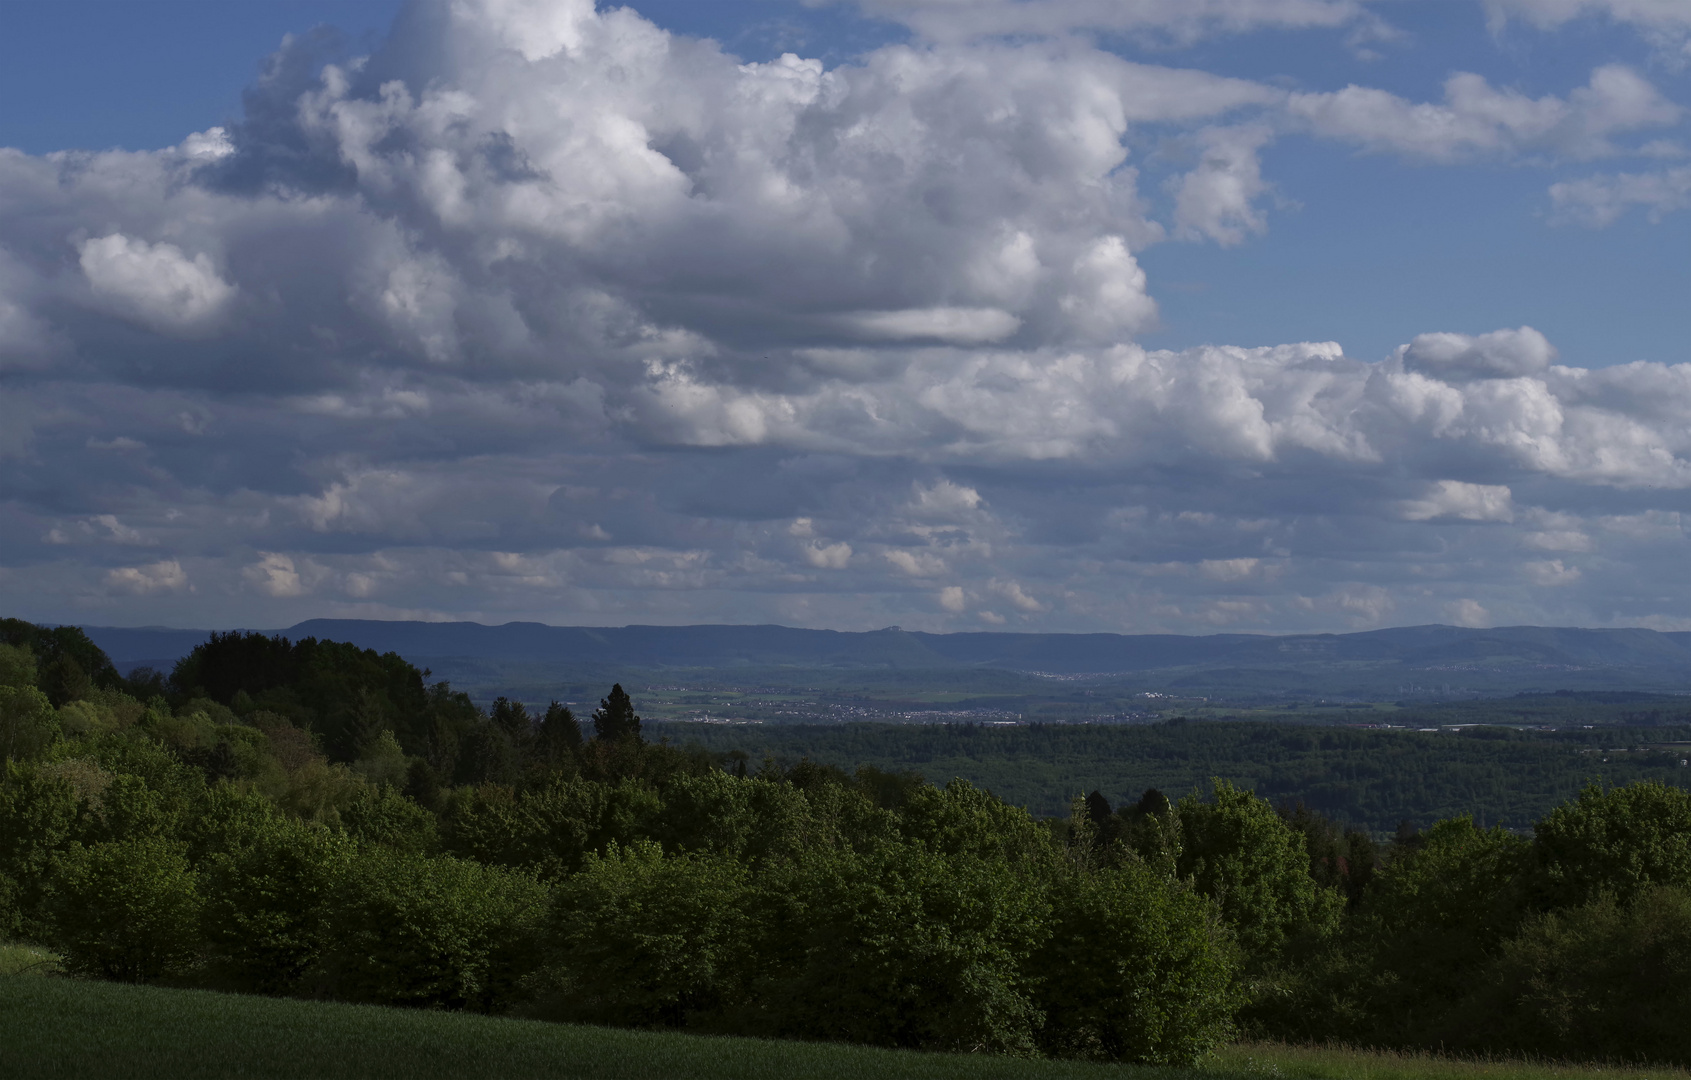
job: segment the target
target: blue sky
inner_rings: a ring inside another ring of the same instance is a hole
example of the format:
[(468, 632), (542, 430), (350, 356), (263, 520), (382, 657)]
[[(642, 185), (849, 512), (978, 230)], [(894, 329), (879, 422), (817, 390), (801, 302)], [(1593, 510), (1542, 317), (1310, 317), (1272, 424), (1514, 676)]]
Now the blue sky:
[(1691, 357), (1691, 8), (1648, 0), (1137, 0), (660, 3), (597, 11), (583, 1), (5, 3), (0, 23), (0, 310), (7, 462), (0, 587), (26, 617), (111, 624), (261, 625), (326, 614), (590, 623), (775, 621), (816, 626), (1271, 631), (1436, 622), (1691, 626)]

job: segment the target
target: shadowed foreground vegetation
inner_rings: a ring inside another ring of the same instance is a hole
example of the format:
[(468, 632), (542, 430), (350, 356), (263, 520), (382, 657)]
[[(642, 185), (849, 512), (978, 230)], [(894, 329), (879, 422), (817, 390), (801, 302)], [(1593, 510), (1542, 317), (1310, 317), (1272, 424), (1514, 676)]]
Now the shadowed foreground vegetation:
[[(1625, 1080), (1685, 1080), (1688, 1074), (1672, 1069), (1590, 1068), (1505, 1061), (1484, 1062), (1332, 1049), (1304, 1049), (1264, 1044), (1223, 1047), (1194, 1069), (1095, 1064), (887, 1050), (839, 1045), (606, 1029), (449, 1013), (285, 1000), (0, 974), (0, 1077), (119, 1076), (136, 1080), (239, 1076), (320, 1080), (338, 1077), (407, 1080), (452, 1077), (642, 1078), (876, 1080), (1228, 1080), (1235, 1077), (1334, 1078), (1349, 1080), (1562, 1080), (1599, 1075)], [(0, 947), (0, 965), (13, 955)]]
[[(1045, 821), (959, 779), (938, 788), (914, 774), (766, 762), (647, 742), (630, 697), (615, 685), (591, 718), (591, 737), (560, 703), (537, 715), (505, 699), (486, 712), (401, 660), (330, 642), (221, 634), (194, 651), (171, 674), (119, 677), (78, 631), (0, 622), (0, 938), (50, 949), (71, 977), (250, 995), (207, 1000), (264, 1013), (256, 997), (413, 1008), (404, 1025), (449, 1012), (724, 1037), (833, 1044), (967, 1054), (991, 1070), (1033, 1069), (1011, 1059), (1195, 1068), (1238, 1039), (1691, 1066), (1691, 794), (1659, 782), (1588, 788), (1537, 820), (1530, 836), (1456, 817), (1382, 841), (1294, 803), (1278, 807), (1224, 780), (1173, 801), (1154, 789), (1115, 805), (1097, 790)], [(0, 968), (45, 970), (46, 953), (8, 949)], [(96, 1041), (123, 1027), (105, 1022), (64, 1027)], [(98, 994), (89, 984), (46, 981), (46, 993)]]

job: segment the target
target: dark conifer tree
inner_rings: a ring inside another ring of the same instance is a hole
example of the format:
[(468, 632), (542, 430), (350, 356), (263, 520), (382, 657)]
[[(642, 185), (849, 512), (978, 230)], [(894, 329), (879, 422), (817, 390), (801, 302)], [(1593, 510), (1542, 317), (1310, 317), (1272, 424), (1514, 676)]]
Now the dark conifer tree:
[(1085, 797), (1085, 806), (1087, 815), (1094, 824), (1102, 828), (1112, 815), (1112, 809), (1108, 800), (1096, 789)]
[(489, 718), (495, 726), (516, 746), (522, 746), (533, 735), (533, 721), (522, 702), (513, 702), (502, 696), (495, 699)]
[(582, 745), (583, 739), (580, 723), (569, 708), (554, 700), (549, 705), (539, 724), (540, 756), (548, 766), (555, 766), (576, 755)]
[(600, 706), (592, 715), (595, 736), (605, 742), (619, 742), (631, 739), (636, 742), (641, 742), (641, 719), (635, 714), (631, 699), (617, 683), (605, 699), (601, 699)]

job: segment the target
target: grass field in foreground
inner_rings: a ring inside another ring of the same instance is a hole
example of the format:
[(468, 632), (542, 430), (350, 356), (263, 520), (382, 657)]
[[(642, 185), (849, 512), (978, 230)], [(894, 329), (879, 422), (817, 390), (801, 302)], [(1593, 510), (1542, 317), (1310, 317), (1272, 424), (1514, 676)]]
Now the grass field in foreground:
[[(1220, 1080), (1237, 1077), (1336, 1078), (1363, 1080), (1561, 1080), (1589, 1076), (1691, 1080), (1691, 1074), (1669, 1069), (1605, 1069), (1476, 1062), (1351, 1051), (1243, 1044), (1221, 1050), (1196, 1071), (877, 1050), (873, 1048), (592, 1028), (470, 1015), (227, 995), (0, 973), (0, 1077), (194, 1078), (199, 1077), (373, 1078), (485, 1077), (628, 1078), (863, 1078), (867, 1080), (994, 1078), (1130, 1080)], [(18, 947), (0, 948), (0, 964), (17, 971)]]

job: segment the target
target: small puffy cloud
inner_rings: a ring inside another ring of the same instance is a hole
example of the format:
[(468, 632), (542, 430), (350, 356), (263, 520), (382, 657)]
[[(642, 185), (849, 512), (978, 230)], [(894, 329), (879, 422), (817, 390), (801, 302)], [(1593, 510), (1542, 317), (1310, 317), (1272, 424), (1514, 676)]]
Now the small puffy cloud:
[(1565, 566), (1561, 559), (1530, 561), (1523, 564), (1522, 570), (1535, 585), (1546, 587), (1569, 586), (1581, 579), (1582, 573), (1578, 567)]
[(1604, 18), (1637, 28), (1656, 46), (1671, 54), (1691, 57), (1691, 7), (1676, 0), (1482, 0), (1493, 31), (1500, 30), (1510, 19), (1518, 19), (1543, 30), (1556, 29), (1573, 20), (1581, 18)]
[(1607, 174), (1552, 184), (1549, 190), (1553, 208), (1553, 221), (1573, 222), (1599, 228), (1609, 226), (1633, 208), (1643, 209), (1651, 222), (1659, 222), (1672, 212), (1691, 208), (1691, 166), (1681, 166), (1651, 172)]
[(1088, 246), (1075, 261), (1071, 278), (1072, 290), (1062, 297), (1059, 306), (1072, 333), (1085, 339), (1108, 342), (1119, 340), (1153, 324), (1157, 315), (1156, 302), (1147, 294), (1147, 277), (1121, 236), (1104, 236)]
[(1366, 148), (1436, 161), (1453, 161), (1472, 156), (1511, 155), (1544, 152), (1580, 159), (1605, 157), (1619, 152), (1612, 137), (1629, 132), (1672, 125), (1684, 112), (1635, 71), (1623, 65), (1613, 64), (1594, 68), (1587, 86), (1574, 89), (1565, 99), (1549, 95), (1535, 99), (1514, 90), (1497, 89), (1479, 74), (1457, 73), (1446, 80), (1443, 104), (1413, 103), (1382, 90), (1354, 85), (1336, 92), (1292, 93), (1286, 100), (1286, 116), (1318, 135), (1355, 143)]
[(1210, 580), (1228, 582), (1246, 580), (1254, 575), (1261, 564), (1261, 560), (1253, 557), (1203, 560), (1198, 564), (1199, 574)]
[(199, 163), (214, 161), (234, 153), (235, 148), (226, 129), (220, 126), (210, 128), (203, 132), (193, 133), (186, 137), (178, 147), (179, 153), (192, 161)]
[(815, 543), (804, 545), (802, 549), (806, 562), (813, 567), (821, 569), (843, 569), (849, 564), (853, 551), (849, 543), (838, 542), (833, 544)]
[(966, 602), (964, 591), (960, 586), (948, 586), (941, 589), (938, 594), (938, 600), (941, 607), (948, 612), (959, 613), (965, 610)]
[(1588, 534), (1576, 529), (1559, 529), (1527, 533), (1522, 538), (1523, 545), (1536, 550), (1580, 553), (1589, 552), (1595, 549), (1595, 542)]
[(982, 500), (978, 490), (943, 479), (931, 485), (915, 484), (913, 490), (914, 494), (908, 508), (913, 516), (923, 520), (947, 520), (977, 509), (981, 506)]
[(1511, 330), (1500, 330), (1476, 336), (1450, 333), (1432, 333), (1419, 335), (1399, 351), (1405, 370), (1421, 372), (1446, 381), (1474, 378), (1511, 378), (1543, 374), (1557, 357), (1556, 350), (1541, 333), (1529, 326)]
[(988, 583), (988, 588), (1011, 604), (1020, 611), (1028, 613), (1043, 611), (1046, 606), (1025, 591), (1017, 581), (994, 579)]
[(948, 566), (943, 557), (928, 551), (914, 551), (903, 549), (891, 549), (882, 553), (887, 562), (905, 574), (915, 577), (931, 577), (947, 572)]
[(161, 592), (177, 591), (189, 586), (186, 574), (178, 561), (171, 559), (140, 566), (115, 568), (106, 573), (104, 579), (107, 586), (113, 590), (134, 595), (148, 595)]
[(1230, 128), (1209, 127), (1197, 135), (1201, 164), (1194, 170), (1168, 182), (1176, 198), (1175, 212), (1176, 236), (1187, 239), (1209, 238), (1225, 246), (1237, 245), (1252, 235), (1260, 235), (1267, 230), (1267, 219), (1255, 202), (1268, 188), (1262, 176), (1257, 152), (1273, 138), (1273, 131), (1265, 124)]
[(1481, 522), (1510, 522), (1515, 517), (1511, 490), (1505, 485), (1484, 485), (1452, 480), (1440, 480), (1428, 487), (1421, 498), (1404, 501), (1400, 511), (1406, 520), (1417, 521), (1448, 519)]
[(80, 246), (80, 266), (95, 297), (117, 313), (139, 320), (166, 333), (191, 332), (213, 322), (237, 291), (220, 277), (210, 258), (202, 252), (189, 259), (177, 245), (164, 242), (153, 244), (118, 233), (84, 241)]
[(1355, 583), (1343, 587), (1332, 594), (1330, 598), (1337, 608), (1348, 615), (1352, 627), (1366, 627), (1380, 624), (1395, 609), (1396, 605), (1389, 591), (1379, 586)]
[(259, 561), (246, 568), (243, 575), (249, 583), (268, 596), (280, 598), (289, 598), (301, 596), (307, 591), (292, 558), (284, 554), (263, 552)]
[(144, 544), (148, 542), (140, 531), (124, 524), (113, 514), (101, 514), (90, 518), (90, 523), (104, 530), (108, 539), (114, 543), (137, 545)]
[(360, 572), (354, 572), (347, 574), (343, 586), (347, 594), (353, 597), (363, 599), (374, 595), (380, 590), (380, 581), (373, 575)]
[(1475, 628), (1484, 628), (1491, 626), (1491, 616), (1488, 610), (1477, 601), (1471, 598), (1462, 598), (1447, 603), (1444, 607), (1445, 616), (1456, 626)]

